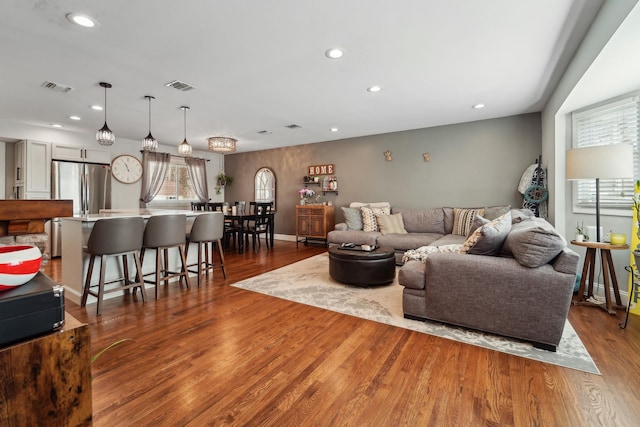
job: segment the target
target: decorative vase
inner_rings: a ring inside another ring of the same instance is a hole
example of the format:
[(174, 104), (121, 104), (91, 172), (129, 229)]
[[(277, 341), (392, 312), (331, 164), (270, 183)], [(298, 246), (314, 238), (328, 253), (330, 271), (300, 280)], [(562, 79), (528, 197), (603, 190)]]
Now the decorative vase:
[(306, 204), (306, 200), (305, 198), (301, 198), (299, 203), (300, 205), (304, 205)]
[(581, 234), (577, 234), (575, 237), (575, 241), (578, 242), (583, 242), (584, 240), (584, 236)]

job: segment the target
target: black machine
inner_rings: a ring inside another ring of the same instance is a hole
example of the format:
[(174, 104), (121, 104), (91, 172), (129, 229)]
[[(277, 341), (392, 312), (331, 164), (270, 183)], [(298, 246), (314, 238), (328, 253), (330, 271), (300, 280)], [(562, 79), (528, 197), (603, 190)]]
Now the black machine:
[(25, 284), (14, 289), (0, 292), (0, 346), (5, 346), (11, 344), (59, 329), (64, 325), (65, 316), (64, 301), (64, 288), (53, 281), (40, 271), (34, 278)]

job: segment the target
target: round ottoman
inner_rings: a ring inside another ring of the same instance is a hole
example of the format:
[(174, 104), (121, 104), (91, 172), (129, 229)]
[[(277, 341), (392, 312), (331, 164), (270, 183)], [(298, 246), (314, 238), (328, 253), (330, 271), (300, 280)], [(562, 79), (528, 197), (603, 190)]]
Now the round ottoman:
[(392, 283), (395, 277), (395, 258), (394, 249), (389, 247), (380, 247), (372, 251), (361, 251), (357, 245), (354, 249), (344, 249), (339, 246), (334, 246), (329, 248), (329, 275), (335, 280), (342, 283), (364, 287)]

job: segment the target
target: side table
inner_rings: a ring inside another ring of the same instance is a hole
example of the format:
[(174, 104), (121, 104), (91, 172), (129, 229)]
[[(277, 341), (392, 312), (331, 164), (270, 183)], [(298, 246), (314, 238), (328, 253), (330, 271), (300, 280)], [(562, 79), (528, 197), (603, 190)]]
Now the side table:
[[(578, 242), (572, 239), (571, 244), (577, 246), (586, 247), (586, 253), (578, 295), (573, 301), (573, 305), (584, 305), (600, 307), (612, 315), (616, 315), (616, 310), (626, 310), (626, 307), (622, 304), (617, 280), (611, 254), (611, 250), (625, 250), (629, 249), (629, 245), (613, 245), (609, 243), (595, 242)], [(588, 301), (593, 295), (593, 289), (595, 273), (595, 267), (597, 250), (600, 250), (605, 292), (605, 304), (600, 304)], [(611, 298), (611, 284), (613, 287), (613, 291), (615, 299), (615, 305)], [(587, 275), (589, 276), (587, 294), (585, 299), (585, 286), (587, 283)]]

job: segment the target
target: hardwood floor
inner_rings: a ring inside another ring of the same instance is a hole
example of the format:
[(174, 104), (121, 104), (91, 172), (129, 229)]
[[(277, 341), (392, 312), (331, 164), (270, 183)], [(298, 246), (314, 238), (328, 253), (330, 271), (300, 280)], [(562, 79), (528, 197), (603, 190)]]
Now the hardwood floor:
[[(340, 426), (530, 426), (633, 426), (640, 425), (640, 316), (631, 316), (626, 330), (618, 328), (624, 313), (615, 317), (593, 307), (571, 307), (569, 318), (602, 373), (598, 376), (525, 359), (254, 293), (228, 285), (322, 252), (326, 249), (276, 240), (275, 249), (267, 252), (264, 247), (258, 253), (226, 254), (228, 276), (226, 281), (218, 271), (198, 288), (184, 289), (175, 284), (161, 288), (160, 299), (142, 303), (127, 295), (105, 301), (102, 318), (96, 318), (94, 305), (85, 310), (67, 300), (67, 311), (92, 327), (92, 354), (121, 338), (132, 339), (108, 351), (93, 364), (93, 413), (95, 426), (299, 425)], [(45, 271), (57, 281), (60, 277), (60, 260), (49, 262)]]

